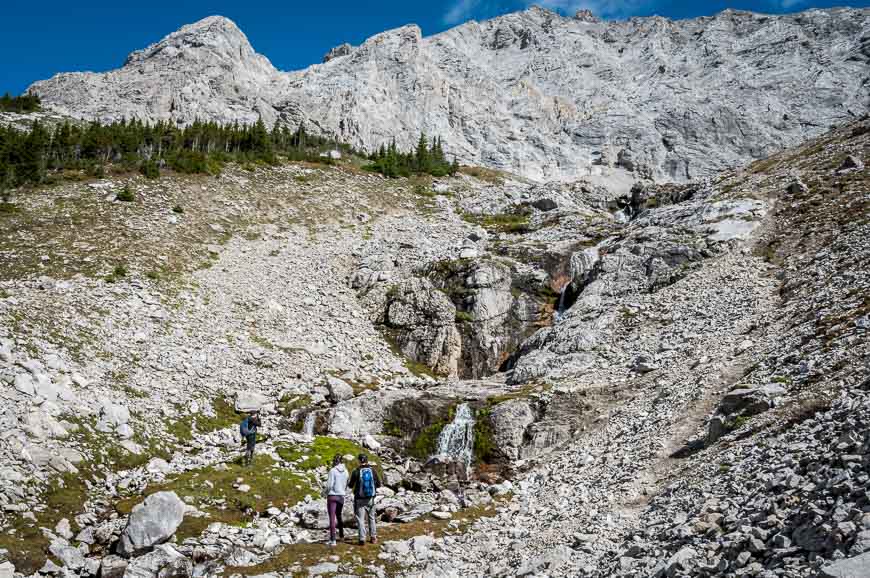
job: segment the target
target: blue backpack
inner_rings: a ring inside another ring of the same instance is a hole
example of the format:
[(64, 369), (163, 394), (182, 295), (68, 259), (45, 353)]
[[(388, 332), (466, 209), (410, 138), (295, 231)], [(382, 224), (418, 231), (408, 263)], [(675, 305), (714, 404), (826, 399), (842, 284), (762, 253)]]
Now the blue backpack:
[(376, 492), (374, 477), (371, 467), (364, 467), (360, 469), (360, 485), (362, 497), (370, 498), (375, 496)]

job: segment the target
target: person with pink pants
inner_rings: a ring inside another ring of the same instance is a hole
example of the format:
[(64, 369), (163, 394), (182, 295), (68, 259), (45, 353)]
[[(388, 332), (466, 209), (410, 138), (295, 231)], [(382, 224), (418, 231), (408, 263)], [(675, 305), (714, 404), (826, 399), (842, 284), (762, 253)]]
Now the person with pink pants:
[(326, 486), (327, 502), (327, 508), (329, 519), (329, 546), (336, 546), (336, 530), (338, 530), (340, 540), (344, 538), (344, 529), (342, 519), (342, 513), (349, 475), (341, 455), (335, 455), (332, 462), (333, 467), (330, 469)]

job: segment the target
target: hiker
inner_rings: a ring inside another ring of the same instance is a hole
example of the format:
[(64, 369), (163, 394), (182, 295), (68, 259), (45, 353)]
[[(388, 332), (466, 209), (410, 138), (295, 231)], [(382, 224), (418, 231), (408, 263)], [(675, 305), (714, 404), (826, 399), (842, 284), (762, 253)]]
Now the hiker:
[(327, 502), (327, 508), (329, 519), (329, 546), (336, 546), (336, 528), (338, 529), (339, 539), (344, 540), (344, 527), (342, 518), (342, 514), (345, 494), (347, 493), (347, 486), (349, 473), (345, 466), (343, 456), (337, 453), (332, 460), (332, 467), (329, 472), (326, 486)]
[(368, 518), (368, 530), (371, 543), (377, 543), (375, 516), (375, 499), (377, 488), (381, 485), (378, 475), (368, 462), (368, 458), (364, 453), (358, 456), (359, 465), (352, 473), (350, 481), (354, 495), (354, 511), (358, 525), (359, 544), (363, 545), (365, 541), (365, 519)]
[(246, 443), (246, 451), (243, 460), (243, 464), (248, 465), (252, 464), (253, 457), (257, 436), (257, 430), (261, 423), (259, 415), (255, 410), (240, 423), (240, 432), (243, 439)]

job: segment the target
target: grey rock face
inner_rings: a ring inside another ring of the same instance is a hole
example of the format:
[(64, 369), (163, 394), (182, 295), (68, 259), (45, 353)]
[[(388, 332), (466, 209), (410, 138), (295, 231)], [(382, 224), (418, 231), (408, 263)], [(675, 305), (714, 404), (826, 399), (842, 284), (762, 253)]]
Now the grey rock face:
[(403, 351), (408, 357), (426, 365), (441, 374), (455, 376), (458, 370), (458, 362), (461, 355), (461, 338), (454, 324), (456, 313), (455, 307), (443, 293), (434, 288), (428, 279), (413, 279), (403, 283), (389, 294), (383, 320), (384, 325), (396, 332), (396, 337)]
[(859, 578), (866, 577), (870, 571), (870, 553), (866, 553), (858, 556), (837, 561), (822, 568), (819, 575), (824, 578)]
[(164, 544), (156, 547), (153, 551), (131, 561), (123, 573), (124, 578), (187, 578), (193, 575), (193, 565), (191, 560), (182, 555), (173, 545)]
[(304, 123), (369, 150), (396, 137), (398, 146), (409, 147), (421, 131), (442, 136), (446, 151), (461, 161), (505, 169), (539, 180), (625, 176), (685, 181), (793, 144), (864, 111), (870, 89), (864, 81), (869, 56), (861, 43), (870, 25), (868, 9), (813, 10), (798, 14), (773, 16), (728, 10), (713, 17), (674, 21), (659, 17), (603, 22), (590, 17), (566, 18), (545, 9), (533, 8), (482, 22), (473, 21), (425, 39), (417, 26), (407, 26), (376, 35), (357, 48), (338, 47), (320, 64), (299, 72), (281, 73), (254, 51), (242, 32), (228, 19), (213, 16), (185, 27), (144, 50), (132, 53), (122, 68), (105, 73), (64, 73), (30, 87), (53, 110), (82, 118), (160, 120), (190, 123), (196, 118), (227, 122)]
[(130, 517), (121, 537), (118, 547), (119, 554), (129, 557), (147, 551), (152, 547), (168, 540), (174, 533), (183, 520), (186, 507), (174, 492), (158, 492), (147, 497), (144, 501), (133, 508)]
[(505, 402), (497, 405), (492, 411), (490, 418), (492, 425), (494, 442), (500, 453), (508, 460), (518, 460), (524, 442), (527, 429), (536, 420), (536, 416), (527, 400), (518, 399)]

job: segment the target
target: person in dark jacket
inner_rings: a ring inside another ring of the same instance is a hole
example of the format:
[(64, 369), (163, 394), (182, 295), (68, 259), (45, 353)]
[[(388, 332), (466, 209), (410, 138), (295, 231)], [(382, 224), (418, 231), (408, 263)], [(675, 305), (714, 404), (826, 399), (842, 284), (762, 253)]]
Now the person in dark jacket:
[(352, 472), (349, 485), (353, 488), (354, 500), (354, 511), (357, 520), (359, 544), (363, 545), (365, 541), (365, 521), (368, 520), (368, 533), (372, 544), (377, 543), (375, 512), (375, 499), (377, 488), (381, 486), (381, 482), (376, 471), (368, 462), (368, 457), (361, 453), (358, 457), (359, 466)]
[(257, 436), (257, 430), (261, 423), (258, 412), (253, 412), (240, 423), (240, 432), (246, 444), (246, 449), (242, 464), (248, 465), (252, 464), (253, 457)]

